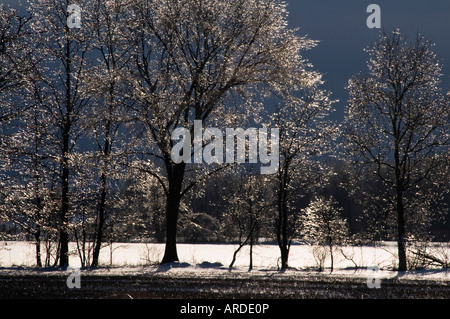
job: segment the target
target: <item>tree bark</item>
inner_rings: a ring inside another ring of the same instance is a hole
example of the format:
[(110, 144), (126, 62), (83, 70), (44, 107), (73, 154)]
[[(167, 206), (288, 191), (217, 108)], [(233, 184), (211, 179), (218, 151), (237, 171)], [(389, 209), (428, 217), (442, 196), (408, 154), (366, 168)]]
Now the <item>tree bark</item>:
[(180, 204), (182, 195), (181, 192), (185, 169), (185, 163), (181, 163), (179, 164), (174, 164), (170, 167), (168, 167), (169, 177), (169, 188), (167, 196), (166, 211), (166, 239), (165, 252), (161, 264), (179, 261), (176, 244), (177, 224)]
[(330, 256), (330, 261), (331, 265), (329, 266), (331, 266), (330, 273), (332, 273), (334, 268), (334, 264), (333, 251), (333, 244), (331, 243), (329, 244)]
[(41, 245), (40, 234), (41, 236), (40, 226), (38, 226), (36, 232), (35, 231), (36, 247), (35, 245), (36, 251), (36, 261), (37, 267), (41, 268), (42, 267), (41, 252)]
[[(277, 233), (277, 241), (280, 249), (281, 257), (281, 270), (284, 270), (288, 268), (288, 264), (289, 248), (287, 228), (288, 227), (287, 204), (287, 190), (286, 181), (287, 177), (285, 173), (281, 173), (279, 184), (278, 197), (278, 210)], [(285, 172), (287, 171), (287, 167), (285, 167)]]
[(96, 239), (93, 251), (93, 257), (91, 267), (97, 267), (99, 263), (99, 255), (103, 238), (103, 230), (105, 222), (106, 202), (106, 177), (105, 173), (102, 173), (101, 180), (102, 180), (101, 193), (98, 214), (98, 221), (96, 235)]
[[(63, 153), (64, 153), (62, 161), (62, 202), (60, 212), (60, 229), (59, 233), (60, 251), (60, 261), (59, 265), (62, 269), (68, 267), (69, 263), (68, 248), (69, 238), (68, 229), (67, 231), (68, 223), (69, 201), (69, 161), (68, 157), (69, 147), (69, 133), (70, 128), (65, 128), (63, 139)], [(66, 122), (66, 127), (69, 125)]]
[(251, 234), (250, 239), (250, 243), (249, 260), (249, 269), (247, 270), (251, 271), (253, 268), (253, 250), (254, 240), (254, 236), (255, 235)]
[(67, 268), (69, 264), (68, 245), (69, 241), (68, 226), (69, 198), (69, 151), (71, 124), (72, 119), (71, 116), (72, 111), (71, 90), (72, 90), (71, 83), (71, 69), (72, 61), (70, 55), (70, 50), (71, 46), (68, 37), (70, 30), (67, 26), (66, 29), (66, 42), (65, 63), (66, 61), (65, 70), (66, 80), (65, 87), (66, 85), (65, 100), (65, 116), (62, 125), (62, 151), (63, 151), (61, 164), (62, 172), (62, 191), (60, 215), (60, 232), (59, 236), (60, 246), (60, 261), (59, 266), (62, 268)]
[(179, 261), (177, 253), (176, 240), (177, 224), (179, 204), (180, 203), (179, 199), (175, 199), (167, 204), (166, 213), (166, 242), (164, 256), (161, 262), (161, 264)]
[(404, 212), (403, 201), (401, 192), (398, 192), (397, 197), (397, 214), (398, 222), (397, 220), (398, 230), (398, 242), (397, 240), (398, 248), (398, 261), (399, 259), (398, 271), (406, 271), (407, 269), (406, 253), (405, 232), (405, 225)]
[(105, 132), (105, 142), (103, 152), (103, 167), (101, 176), (101, 180), (100, 201), (98, 211), (98, 221), (96, 233), (95, 244), (93, 251), (92, 267), (97, 267), (99, 262), (99, 255), (103, 238), (103, 230), (105, 222), (106, 216), (106, 206), (107, 184), (107, 180), (108, 158), (110, 154), (110, 121), (108, 121), (106, 125)]
[(281, 247), (280, 245), (281, 259), (281, 270), (286, 270), (288, 267), (289, 248), (290, 247), (285, 246)]
[(397, 122), (397, 118), (395, 115), (393, 123), (393, 130), (395, 138), (395, 151), (394, 155), (395, 165), (395, 171), (396, 185), (395, 183), (396, 199), (397, 222), (398, 236), (397, 240), (398, 248), (398, 271), (406, 271), (407, 269), (406, 255), (405, 234), (405, 217), (404, 219), (405, 212), (403, 199), (404, 181), (404, 176), (402, 173), (402, 168), (400, 162), (400, 134), (398, 128)]

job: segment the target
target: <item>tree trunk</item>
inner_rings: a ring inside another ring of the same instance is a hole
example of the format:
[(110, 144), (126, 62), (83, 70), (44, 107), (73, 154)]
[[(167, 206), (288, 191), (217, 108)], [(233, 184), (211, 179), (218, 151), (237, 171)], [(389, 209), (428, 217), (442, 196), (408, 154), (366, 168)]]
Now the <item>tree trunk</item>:
[(278, 210), (277, 231), (277, 241), (280, 249), (281, 257), (281, 270), (284, 270), (288, 268), (288, 261), (290, 246), (290, 241), (288, 231), (288, 209), (287, 205), (288, 197), (289, 170), (291, 162), (291, 159), (286, 159), (282, 169), (278, 172), (278, 193), (277, 206)]
[(277, 241), (280, 249), (281, 257), (281, 270), (284, 270), (288, 268), (288, 263), (289, 249), (287, 229), (288, 224), (286, 196), (287, 196), (285, 183), (282, 181), (280, 181), (280, 186), (278, 196), (278, 210), (277, 233)]
[(401, 193), (397, 195), (397, 215), (398, 221), (397, 219), (398, 229), (398, 256), (399, 264), (398, 271), (406, 271), (407, 269), (406, 253), (405, 234), (405, 226), (404, 211), (402, 195)]
[(405, 214), (403, 198), (404, 184), (404, 176), (402, 173), (402, 169), (400, 159), (400, 146), (397, 127), (395, 124), (397, 120), (394, 120), (394, 124), (395, 146), (395, 151), (394, 155), (395, 163), (395, 171), (396, 183), (395, 187), (396, 195), (397, 226), (398, 230), (398, 236), (397, 240), (398, 248), (398, 271), (406, 271), (407, 269), (406, 255), (405, 234), (405, 221), (404, 216)]
[(61, 164), (62, 172), (62, 193), (60, 215), (60, 232), (59, 236), (60, 246), (60, 261), (59, 266), (62, 268), (67, 268), (69, 264), (68, 246), (69, 242), (68, 225), (69, 199), (69, 168), (70, 136), (72, 116), (71, 83), (71, 67), (72, 63), (70, 55), (71, 45), (68, 36), (70, 29), (66, 26), (67, 37), (66, 35), (65, 70), (66, 81), (65, 104), (66, 110), (62, 128), (63, 129), (62, 136), (63, 151)]
[(60, 251), (59, 256), (60, 260), (59, 267), (63, 268), (67, 268), (69, 264), (68, 246), (69, 240), (68, 229), (67, 231), (68, 223), (69, 199), (69, 184), (68, 180), (69, 178), (68, 159), (64, 158), (63, 170), (62, 179), (62, 203), (60, 213), (60, 228), (59, 237)]
[(103, 230), (105, 222), (106, 216), (106, 207), (107, 185), (107, 173), (109, 165), (109, 159), (111, 152), (111, 122), (113, 107), (114, 86), (111, 84), (109, 91), (110, 100), (109, 103), (108, 114), (109, 118), (106, 122), (105, 129), (105, 136), (104, 145), (102, 150), (103, 168), (102, 167), (101, 181), (100, 200), (98, 212), (98, 223), (96, 233), (95, 243), (93, 253), (92, 267), (97, 267), (99, 262), (99, 255), (103, 238)]
[(177, 253), (176, 241), (177, 225), (179, 210), (181, 199), (181, 191), (183, 182), (185, 167), (185, 163), (181, 163), (179, 164), (174, 164), (169, 172), (169, 190), (167, 195), (166, 212), (166, 241), (165, 252), (161, 264), (179, 261)]
[(37, 267), (41, 268), (42, 267), (41, 254), (41, 244), (40, 235), (41, 231), (40, 230), (40, 226), (37, 226), (37, 229), (35, 233), (36, 245), (36, 261)]
[(164, 256), (161, 262), (161, 264), (173, 262), (179, 260), (177, 253), (176, 241), (177, 225), (178, 214), (180, 199), (173, 196), (169, 196), (167, 205), (166, 206), (166, 242)]
[(70, 110), (68, 110), (66, 116), (64, 124), (63, 137), (63, 150), (61, 166), (62, 166), (61, 197), (60, 222), (60, 232), (59, 236), (60, 246), (60, 260), (59, 267), (65, 268), (69, 265), (68, 244), (69, 243), (68, 224), (69, 200), (69, 173), (70, 175), (69, 167), (69, 145), (70, 141), (71, 119)]
[[(103, 238), (103, 230), (105, 222), (106, 216), (105, 217), (106, 210), (107, 180), (106, 172), (107, 168), (107, 157), (109, 154), (109, 134), (105, 142), (104, 157), (105, 155), (104, 162), (104, 166), (103, 171), (101, 177), (101, 190), (99, 207), (98, 212), (98, 221), (96, 233), (95, 243), (93, 251), (92, 267), (97, 267), (99, 263), (99, 255)], [(109, 128), (106, 130), (109, 132)]]
[(289, 267), (288, 266), (289, 248), (286, 246), (282, 246), (284, 247), (280, 247), (281, 257), (281, 270), (285, 270)]
[(102, 183), (101, 198), (99, 206), (98, 217), (98, 221), (95, 242), (93, 252), (93, 257), (91, 266), (93, 267), (97, 267), (99, 263), (99, 255), (101, 247), (103, 236), (103, 229), (105, 221), (106, 199), (106, 189), (104, 186), (105, 177), (103, 175), (102, 178)]
[(247, 270), (251, 271), (253, 268), (253, 251), (254, 239), (253, 234), (251, 234), (250, 239), (250, 243), (249, 260), (249, 269)]
[(329, 247), (330, 251), (330, 258), (331, 266), (330, 264), (331, 268), (330, 273), (332, 273), (334, 268), (334, 264), (333, 251), (333, 244), (330, 243)]
[(96, 240), (93, 251), (93, 257), (91, 265), (93, 267), (97, 267), (99, 263), (99, 255), (102, 242), (103, 233), (104, 217), (104, 212), (99, 212), (99, 220), (97, 228)]
[(244, 243), (241, 243), (235, 251), (234, 251), (231, 263), (230, 263), (229, 267), (230, 271), (232, 267), (233, 267), (237, 257), (238, 252), (246, 245), (247, 241), (248, 240), (244, 241)]
[(68, 267), (69, 263), (68, 248), (68, 235), (67, 231), (63, 230), (60, 230), (59, 241), (60, 239), (60, 245), (59, 258), (60, 262), (59, 263), (59, 267), (64, 269)]

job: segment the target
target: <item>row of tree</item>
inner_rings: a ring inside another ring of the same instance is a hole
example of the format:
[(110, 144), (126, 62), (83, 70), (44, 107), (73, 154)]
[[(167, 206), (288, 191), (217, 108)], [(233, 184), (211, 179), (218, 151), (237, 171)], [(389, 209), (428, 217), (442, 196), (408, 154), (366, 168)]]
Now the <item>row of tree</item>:
[[(423, 239), (429, 232), (428, 226), (446, 214), (449, 160), (448, 143), (450, 96), (440, 89), (441, 63), (432, 50), (432, 43), (420, 37), (410, 44), (397, 30), (384, 35), (369, 49), (368, 71), (349, 79), (349, 98), (345, 123), (338, 124), (329, 119), (333, 103), (329, 92), (321, 88), (321, 76), (301, 54), (314, 47), (316, 42), (288, 28), (286, 4), (272, 0), (145, 0), (79, 1), (82, 12), (80, 29), (67, 22), (69, 1), (32, 0), (26, 14), (0, 6), (0, 214), (5, 226), (27, 232), (36, 242), (36, 262), (41, 265), (41, 243), (56, 251), (53, 262), (63, 268), (69, 264), (69, 240), (76, 240), (83, 264), (97, 266), (102, 243), (130, 236), (135, 240), (166, 240), (166, 249), (161, 263), (177, 261), (177, 228), (205, 239), (215, 226), (240, 246), (252, 244), (269, 229), (280, 248), (281, 268), (288, 267), (289, 249), (294, 239), (299, 238), (331, 247), (343, 238), (349, 238), (339, 206), (329, 195), (338, 195), (343, 190), (358, 206), (373, 239), (396, 236), (399, 253), (399, 270), (406, 270), (406, 241), (414, 236)], [(182, 126), (194, 134), (194, 120), (201, 120), (204, 127), (234, 128), (255, 125), (279, 128), (279, 169), (276, 174), (260, 176), (253, 173), (255, 165), (177, 163), (171, 157), (173, 131)], [(205, 200), (213, 188), (217, 198), (211, 201)]]

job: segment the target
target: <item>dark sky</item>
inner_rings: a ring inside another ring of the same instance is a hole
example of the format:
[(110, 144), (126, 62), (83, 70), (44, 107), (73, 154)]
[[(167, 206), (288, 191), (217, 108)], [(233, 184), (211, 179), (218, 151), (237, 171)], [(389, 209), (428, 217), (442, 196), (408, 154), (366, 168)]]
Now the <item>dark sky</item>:
[[(378, 38), (381, 29), (369, 29), (366, 24), (367, 17), (371, 14), (366, 12), (368, 4), (378, 4), (381, 8), (381, 20), (382, 28), (388, 32), (397, 27), (412, 39), (416, 36), (417, 32), (436, 43), (435, 51), (442, 60), (444, 76), (442, 86), (446, 91), (450, 89), (450, 0), (306, 0), (287, 0), (290, 26), (302, 28), (298, 31), (302, 35), (308, 35), (312, 39), (321, 41), (317, 47), (305, 53), (307, 57), (317, 70), (324, 74), (324, 87), (332, 92), (335, 99), (340, 99), (339, 103), (335, 104), (336, 112), (334, 117), (339, 120), (343, 119), (344, 109), (347, 98), (345, 87), (350, 77), (361, 70), (366, 70), (365, 62), (369, 56), (362, 50)], [(26, 3), (26, 0), (0, 0), (1, 3), (17, 6), (18, 3)]]
[[(308, 51), (305, 55), (319, 72), (324, 73), (324, 87), (332, 92), (335, 99), (340, 99), (339, 103), (335, 104), (336, 112), (335, 117), (339, 120), (343, 118), (345, 104), (347, 100), (347, 94), (345, 88), (349, 78), (361, 70), (365, 72), (368, 55), (362, 50), (376, 40), (383, 29), (388, 32), (397, 27), (413, 41), (418, 32), (435, 43), (434, 50), (442, 61), (443, 65), (443, 81), (442, 86), (447, 92), (450, 88), (450, 0), (369, 0), (288, 0), (289, 22), (291, 27), (300, 27), (299, 34), (307, 35), (312, 39), (321, 41), (316, 48)], [(366, 13), (368, 4), (378, 4), (381, 9), (381, 23), (382, 29), (369, 29), (365, 23), (370, 13)]]

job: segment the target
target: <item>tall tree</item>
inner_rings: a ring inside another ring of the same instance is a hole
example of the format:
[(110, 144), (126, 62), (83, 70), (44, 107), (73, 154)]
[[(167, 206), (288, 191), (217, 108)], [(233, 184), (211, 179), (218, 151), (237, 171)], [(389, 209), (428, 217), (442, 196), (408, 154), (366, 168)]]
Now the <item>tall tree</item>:
[(0, 140), (0, 204), (3, 216), (6, 216), (8, 221), (14, 223), (20, 229), (34, 238), (36, 242), (36, 266), (42, 266), (41, 251), (41, 241), (45, 236), (50, 237), (52, 232), (51, 221), (53, 215), (54, 203), (52, 168), (48, 166), (45, 151), (48, 141), (48, 130), (43, 120), (45, 116), (41, 109), (36, 108), (27, 98), (26, 90), (30, 74), (36, 65), (33, 55), (35, 47), (27, 44), (32, 33), (30, 15), (21, 13), (14, 9), (8, 8), (1, 4), (0, 10), (0, 126), (2, 133)]
[[(202, 121), (202, 125), (217, 124), (224, 127), (257, 114), (258, 101), (275, 94), (290, 94), (308, 84), (311, 79), (300, 53), (301, 49), (310, 47), (313, 42), (305, 37), (299, 37), (287, 27), (287, 17), (286, 4), (280, 1), (266, 0), (214, 0), (206, 2), (197, 0), (133, 0), (132, 20), (126, 22), (127, 34), (135, 46), (134, 63), (130, 70), (128, 79), (134, 101), (133, 110), (141, 122), (144, 136), (148, 137), (146, 144), (146, 154), (155, 157), (159, 164), (151, 166), (145, 160), (145, 169), (157, 178), (166, 195), (166, 248), (162, 263), (177, 261), (176, 232), (180, 204), (183, 197), (190, 189), (212, 173), (213, 169), (199, 175), (196, 169), (205, 171), (207, 165), (194, 165), (172, 160), (171, 152), (173, 147), (172, 134), (177, 127), (184, 127), (191, 133), (190, 148), (194, 150), (194, 120)], [(183, 154), (189, 160), (189, 154)]]
[(107, 2), (100, 0), (92, 1), (93, 10), (89, 20), (85, 21), (84, 26), (91, 35), (90, 47), (92, 56), (99, 55), (97, 61), (91, 66), (85, 70), (84, 78), (86, 79), (82, 85), (83, 95), (91, 101), (90, 107), (83, 112), (83, 126), (88, 136), (94, 139), (95, 148), (94, 157), (88, 166), (92, 170), (94, 161), (97, 168), (100, 182), (96, 193), (98, 193), (96, 223), (95, 227), (92, 266), (98, 266), (100, 249), (104, 238), (104, 230), (107, 217), (108, 205), (112, 198), (112, 190), (113, 182), (118, 173), (117, 161), (121, 154), (126, 153), (126, 143), (121, 143), (120, 139), (123, 135), (123, 126), (126, 121), (126, 110), (124, 101), (121, 74), (126, 67), (130, 57), (129, 50), (129, 43), (124, 36), (121, 22), (122, 16), (127, 8), (126, 1), (115, 1)]
[(450, 95), (445, 95), (439, 87), (442, 65), (432, 49), (433, 43), (419, 36), (411, 43), (397, 29), (388, 34), (383, 32), (378, 41), (367, 50), (370, 56), (367, 74), (356, 75), (349, 81), (348, 90), (350, 96), (346, 115), (345, 138), (346, 146), (355, 162), (363, 164), (382, 181), (386, 189), (385, 198), (396, 217), (398, 252), (398, 271), (407, 271), (406, 248), (406, 240), (408, 233), (408, 220), (413, 219), (414, 214), (421, 214), (421, 210), (414, 206), (419, 202), (428, 203), (433, 200), (435, 193), (428, 191), (437, 183), (447, 177), (443, 175), (442, 165), (448, 156)]
[(8, 8), (0, 3), (0, 101), (1, 105), (0, 112), (0, 123), (14, 118), (30, 106), (21, 100), (21, 87), (25, 83), (21, 74), (30, 70), (31, 62), (29, 58), (31, 50), (25, 44), (25, 36), (29, 31), (29, 17), (19, 14), (16, 10)]
[[(70, 14), (68, 7), (72, 1), (44, 0), (31, 0), (30, 5), (30, 11), (32, 15), (31, 27), (33, 32), (28, 38), (27, 45), (33, 49), (34, 72), (28, 76), (27, 92), (31, 101), (38, 107), (46, 110), (52, 131), (54, 152), (48, 155), (59, 167), (58, 174), (61, 191), (59, 217), (59, 265), (67, 268), (69, 261), (69, 215), (70, 209), (71, 163), (73, 150), (79, 136), (79, 128), (78, 123), (81, 112), (88, 101), (80, 95), (80, 85), (86, 61), (87, 46), (84, 28), (71, 28), (67, 22)], [(88, 12), (88, 2), (79, 5)]]
[(322, 83), (320, 74), (311, 70), (309, 74), (310, 80), (299, 93), (300, 98), (285, 99), (291, 95), (285, 94), (277, 111), (272, 116), (273, 125), (280, 128), (280, 165), (278, 173), (274, 175), (276, 182), (275, 192), (276, 196), (276, 206), (275, 226), (276, 236), (281, 255), (281, 268), (285, 270), (288, 266), (289, 251), (292, 241), (301, 229), (301, 211), (299, 206), (302, 198), (306, 199), (321, 185), (326, 181), (328, 173), (318, 159), (329, 151), (331, 143), (338, 133), (338, 126), (330, 122), (327, 118), (330, 112), (333, 102), (330, 98), (330, 93), (320, 88)]

